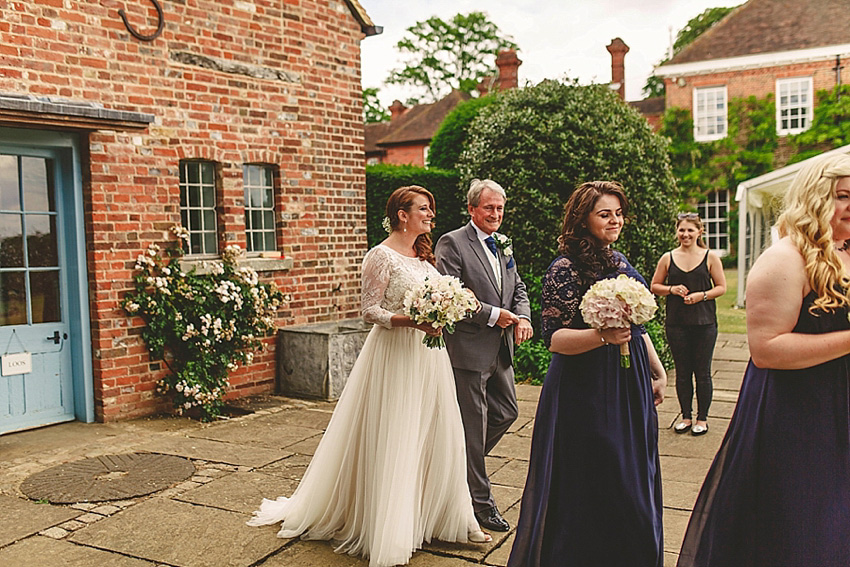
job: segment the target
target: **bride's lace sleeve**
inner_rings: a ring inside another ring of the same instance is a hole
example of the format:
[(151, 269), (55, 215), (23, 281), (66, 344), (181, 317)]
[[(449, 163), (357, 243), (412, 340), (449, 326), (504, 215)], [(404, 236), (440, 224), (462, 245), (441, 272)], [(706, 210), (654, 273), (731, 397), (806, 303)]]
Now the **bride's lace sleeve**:
[(366, 322), (380, 325), (387, 328), (392, 328), (391, 319), (393, 312), (382, 308), (381, 304), (390, 279), (391, 269), (391, 257), (379, 247), (375, 247), (367, 253), (364, 259), (362, 269), (361, 314)]
[(570, 259), (562, 256), (555, 260), (548, 270), (543, 280), (542, 297), (542, 333), (544, 342), (547, 348), (550, 346), (552, 335), (559, 329), (569, 326), (577, 314), (581, 298), (579, 280), (578, 275)]

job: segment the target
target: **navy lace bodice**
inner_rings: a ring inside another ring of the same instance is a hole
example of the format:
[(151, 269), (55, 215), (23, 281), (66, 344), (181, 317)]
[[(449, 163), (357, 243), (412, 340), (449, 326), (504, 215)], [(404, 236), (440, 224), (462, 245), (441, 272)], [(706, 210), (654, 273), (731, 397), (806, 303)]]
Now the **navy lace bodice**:
[[(579, 307), (581, 300), (589, 286), (581, 286), (578, 272), (572, 259), (567, 256), (560, 256), (552, 262), (543, 280), (542, 299), (542, 316), (543, 338), (547, 348), (550, 344), (552, 335), (559, 329), (564, 328), (588, 329), (579, 311)], [(615, 277), (621, 273), (631, 277), (646, 285), (646, 281), (627, 260), (622, 253), (615, 251), (615, 257), (619, 266), (618, 271), (600, 279)]]

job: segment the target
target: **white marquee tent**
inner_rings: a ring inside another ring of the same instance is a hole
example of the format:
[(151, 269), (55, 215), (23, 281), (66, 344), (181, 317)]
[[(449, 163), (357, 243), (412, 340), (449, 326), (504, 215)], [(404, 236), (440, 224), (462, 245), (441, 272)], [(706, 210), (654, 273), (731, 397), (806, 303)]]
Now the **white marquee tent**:
[[(738, 264), (737, 305), (743, 308), (745, 297), (745, 283), (748, 272), (757, 258), (771, 243), (775, 235), (774, 225), (779, 215), (784, 195), (797, 173), (809, 160), (804, 160), (743, 182), (738, 185), (735, 199), (739, 202)], [(850, 144), (821, 154), (810, 159), (842, 153), (850, 154)]]

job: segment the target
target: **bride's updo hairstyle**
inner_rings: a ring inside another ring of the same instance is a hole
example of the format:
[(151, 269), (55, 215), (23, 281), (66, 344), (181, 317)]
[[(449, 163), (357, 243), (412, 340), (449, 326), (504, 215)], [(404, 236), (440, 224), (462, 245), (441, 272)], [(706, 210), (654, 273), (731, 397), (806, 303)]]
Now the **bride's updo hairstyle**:
[(785, 196), (783, 211), (777, 222), (780, 237), (788, 236), (803, 256), (809, 284), (817, 296), (810, 310), (819, 309), (829, 311), (850, 305), (847, 293), (850, 280), (845, 273), (833, 240), (833, 232), (830, 222), (835, 212), (835, 188), (842, 177), (850, 177), (850, 156), (842, 154), (814, 159), (798, 172)]
[[(402, 224), (397, 213), (402, 210), (409, 214), (413, 206), (415, 197), (419, 195), (425, 196), (429, 201), (432, 212), (436, 215), (435, 199), (428, 190), (420, 186), (411, 185), (396, 189), (389, 197), (386, 207), (386, 216), (389, 220), (392, 231), (402, 230)], [(428, 232), (418, 236), (414, 243), (414, 249), (420, 259), (435, 265), (436, 261), (432, 248), (431, 236)]]
[(599, 199), (604, 195), (614, 195), (619, 201), (624, 217), (628, 214), (629, 205), (623, 189), (619, 183), (611, 181), (592, 181), (581, 184), (570, 196), (564, 208), (564, 215), (560, 236), (558, 237), (559, 253), (572, 259), (582, 285), (590, 285), (600, 277), (618, 271), (618, 266), (611, 249), (600, 244), (587, 228), (587, 220)]

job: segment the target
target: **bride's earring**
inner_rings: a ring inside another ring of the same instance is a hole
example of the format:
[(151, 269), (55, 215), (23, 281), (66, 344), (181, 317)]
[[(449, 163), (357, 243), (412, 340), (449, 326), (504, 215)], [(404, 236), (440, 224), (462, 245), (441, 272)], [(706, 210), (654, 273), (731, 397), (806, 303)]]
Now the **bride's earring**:
[(406, 221), (404, 221), (403, 232), (405, 233), (407, 232), (406, 225)]

